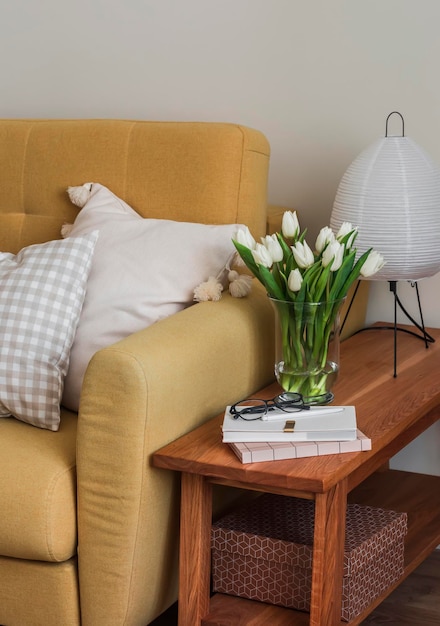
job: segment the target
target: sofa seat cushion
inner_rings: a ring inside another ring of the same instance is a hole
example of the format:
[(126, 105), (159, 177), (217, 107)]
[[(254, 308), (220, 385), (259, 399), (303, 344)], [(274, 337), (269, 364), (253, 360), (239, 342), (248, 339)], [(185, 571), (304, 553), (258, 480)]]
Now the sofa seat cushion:
[(64, 561), (76, 554), (77, 537), (76, 514), (76, 437), (77, 415), (62, 409), (61, 425), (57, 432), (37, 428), (11, 418), (0, 418), (0, 555), (19, 558), (55, 562)]

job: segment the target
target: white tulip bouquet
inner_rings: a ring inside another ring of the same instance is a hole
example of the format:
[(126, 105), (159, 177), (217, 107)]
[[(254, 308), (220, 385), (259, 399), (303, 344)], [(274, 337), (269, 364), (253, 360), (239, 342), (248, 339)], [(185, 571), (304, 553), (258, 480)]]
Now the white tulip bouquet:
[(354, 246), (358, 228), (345, 221), (336, 235), (328, 226), (321, 229), (316, 240), (314, 253), (305, 239), (306, 231), (301, 232), (296, 212), (285, 211), (282, 221), (282, 234), (276, 233), (262, 238), (261, 243), (257, 243), (247, 227), (238, 230), (234, 244), (241, 258), (254, 275), (265, 287), (270, 297), (284, 301), (303, 302), (335, 301), (345, 297), (351, 285), (360, 277), (369, 278), (383, 267), (384, 259), (377, 251), (370, 249), (357, 258), (357, 250)]
[(282, 354), (279, 362), (274, 365), (277, 378), (284, 390), (301, 393), (307, 402), (319, 402), (318, 398), (329, 400), (329, 387), (336, 379), (335, 363), (328, 363), (328, 348), (334, 326), (341, 304), (352, 284), (361, 277), (370, 277), (382, 268), (385, 259), (377, 251), (370, 249), (360, 255), (354, 245), (358, 230), (346, 221), (336, 234), (327, 226), (321, 229), (316, 240), (314, 252), (306, 242), (306, 231), (301, 232), (296, 212), (285, 211), (282, 221), (282, 233), (265, 236), (258, 244), (247, 227), (239, 230), (234, 241), (237, 252), (255, 277), (263, 284), (277, 311), (280, 325)]

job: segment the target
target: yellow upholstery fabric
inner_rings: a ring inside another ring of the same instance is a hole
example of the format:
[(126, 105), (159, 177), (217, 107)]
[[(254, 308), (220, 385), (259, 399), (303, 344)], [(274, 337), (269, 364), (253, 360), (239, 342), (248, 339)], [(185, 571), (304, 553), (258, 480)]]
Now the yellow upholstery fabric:
[[(115, 120), (36, 120), (0, 120), (0, 186), (1, 192), (0, 249), (4, 251), (12, 243), (19, 247), (52, 238), (55, 224), (74, 221), (76, 213), (65, 192), (68, 186), (91, 182), (99, 182), (107, 186), (143, 216), (206, 223), (246, 223), (257, 235), (265, 233), (267, 180), (269, 146), (264, 136), (257, 131), (233, 124), (153, 122), (138, 122)], [(42, 218), (48, 218), (52, 224), (46, 232)], [(12, 223), (4, 218), (9, 213), (15, 214)], [(10, 235), (6, 227), (11, 227), (14, 232)]]
[[(177, 557), (178, 483), (171, 473), (153, 469), (145, 473), (151, 451), (159, 448), (222, 410), (231, 398), (240, 398), (257, 389), (261, 379), (270, 380), (273, 360), (272, 343), (272, 316), (264, 291), (257, 286), (250, 297), (237, 301), (226, 295), (217, 303), (207, 302), (182, 312), (95, 355), (91, 362), (84, 382), (78, 430), (78, 481), (80, 565), (82, 599), (90, 604), (94, 623), (98, 623), (104, 610), (111, 605), (115, 623), (139, 623), (139, 607), (146, 609), (152, 598), (160, 598), (164, 593), (174, 594)], [(96, 564), (117, 582), (118, 595), (110, 585), (103, 589), (97, 598), (94, 589)], [(124, 397), (129, 408), (122, 420), (115, 399)], [(115, 464), (115, 456), (122, 460), (110, 481), (109, 468)], [(104, 553), (96, 543), (96, 535), (101, 535), (107, 548)], [(117, 498), (123, 498), (124, 507), (116, 509), (111, 504)], [(172, 349), (163, 354), (164, 335)], [(139, 573), (131, 582), (127, 574), (133, 569)], [(105, 431), (102, 421), (102, 406), (106, 414)], [(194, 344), (194, 337), (203, 337), (204, 341)], [(192, 352), (195, 359), (185, 359), (184, 355)], [(250, 366), (242, 368), (243, 359)], [(173, 538), (170, 546), (168, 532)]]
[(77, 533), (76, 522), (76, 463), (75, 454), (77, 419), (73, 413), (62, 411), (60, 430), (56, 433), (27, 425), (12, 418), (0, 419), (0, 554), (5, 556), (46, 561), (65, 561), (76, 554)]
[[(78, 416), (63, 412), (60, 430), (54, 433), (8, 419), (0, 421), (0, 624), (8, 626), (145, 626), (176, 599), (179, 495), (177, 475), (151, 467), (152, 452), (222, 410), (225, 405), (251, 393), (273, 379), (273, 319), (270, 304), (262, 289), (256, 284), (251, 297), (240, 300), (224, 295), (221, 301), (197, 304), (95, 354), (86, 373)], [(16, 252), (23, 246), (58, 237), (61, 224), (73, 221), (77, 213), (65, 194), (66, 187), (90, 181), (103, 183), (144, 216), (209, 223), (246, 223), (256, 236), (265, 232), (269, 146), (262, 133), (233, 124), (140, 122), (109, 120), (0, 120), (0, 250)]]
[(61, 563), (52, 563), (24, 560), (14, 558), (0, 557), (1, 583), (0, 588), (0, 602), (2, 626), (76, 626), (80, 623), (80, 608), (76, 557)]

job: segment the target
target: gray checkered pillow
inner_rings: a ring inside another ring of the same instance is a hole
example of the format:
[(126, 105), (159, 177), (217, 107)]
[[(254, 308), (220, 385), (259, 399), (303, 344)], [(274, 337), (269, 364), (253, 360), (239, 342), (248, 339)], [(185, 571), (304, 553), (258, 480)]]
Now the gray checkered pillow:
[(85, 296), (87, 281), (98, 232), (94, 231), (88, 235), (30, 246), (21, 250), (18, 254), (0, 253), (0, 416), (11, 416), (38, 427), (54, 431), (58, 430), (60, 421), (60, 402), (71, 349)]

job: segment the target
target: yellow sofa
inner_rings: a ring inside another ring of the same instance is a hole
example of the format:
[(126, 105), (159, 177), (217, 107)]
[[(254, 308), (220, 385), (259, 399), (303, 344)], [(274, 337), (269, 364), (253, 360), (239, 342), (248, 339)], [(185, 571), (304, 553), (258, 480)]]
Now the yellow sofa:
[[(245, 396), (273, 379), (272, 312), (263, 290), (256, 286), (248, 298), (234, 299), (225, 294), (219, 302), (201, 302), (99, 351), (90, 362), (83, 384), (79, 414), (62, 409), (60, 430), (53, 433), (10, 418), (0, 418), (0, 620), (2, 626), (146, 626), (176, 599), (179, 498), (178, 476), (151, 467), (151, 453), (221, 411), (227, 403)], [(265, 232), (269, 147), (266, 138), (257, 131), (231, 124), (199, 123), (165, 123), (104, 120), (0, 120), (0, 251), (16, 252), (28, 245), (59, 238), (62, 223), (74, 221), (77, 211), (67, 198), (66, 187), (92, 181), (101, 182), (132, 206), (141, 216), (207, 223), (246, 223), (257, 237)]]

